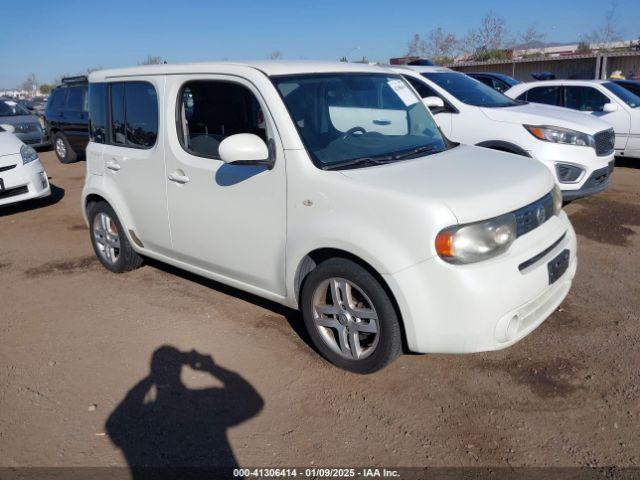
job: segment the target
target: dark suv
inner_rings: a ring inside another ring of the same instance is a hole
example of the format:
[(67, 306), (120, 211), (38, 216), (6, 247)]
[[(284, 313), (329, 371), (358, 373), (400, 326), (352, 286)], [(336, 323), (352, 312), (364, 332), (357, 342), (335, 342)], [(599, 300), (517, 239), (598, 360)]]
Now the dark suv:
[(87, 76), (64, 78), (61, 85), (57, 87), (52, 91), (47, 103), (44, 117), (46, 130), (54, 150), (61, 163), (71, 163), (84, 156), (84, 152), (89, 139), (88, 97), (87, 93), (88, 87)]

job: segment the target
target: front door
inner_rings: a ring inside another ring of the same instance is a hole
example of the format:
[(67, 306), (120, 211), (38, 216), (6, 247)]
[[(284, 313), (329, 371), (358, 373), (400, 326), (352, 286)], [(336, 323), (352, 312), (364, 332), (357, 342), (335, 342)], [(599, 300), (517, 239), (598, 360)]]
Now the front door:
[[(178, 259), (227, 279), (284, 296), (284, 280), (286, 221), (285, 163), (281, 144), (263, 99), (251, 83), (241, 78), (221, 75), (186, 75), (167, 77), (167, 118), (176, 119), (169, 127), (166, 152), (167, 188), (169, 215), (174, 255)], [(270, 171), (266, 167), (226, 164), (219, 159), (218, 146), (224, 138), (239, 133), (253, 133), (272, 145), (272, 153), (275, 157), (275, 167)]]

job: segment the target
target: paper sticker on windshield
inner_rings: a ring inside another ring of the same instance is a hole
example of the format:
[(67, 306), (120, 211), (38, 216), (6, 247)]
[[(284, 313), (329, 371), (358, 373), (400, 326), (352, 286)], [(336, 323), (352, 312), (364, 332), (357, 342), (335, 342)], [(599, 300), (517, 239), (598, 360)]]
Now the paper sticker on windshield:
[(17, 103), (13, 101), (5, 101), (5, 105), (6, 104), (13, 107), (17, 105)]
[(406, 106), (412, 105), (418, 102), (418, 98), (416, 96), (407, 86), (402, 80), (396, 79), (390, 79), (387, 83), (394, 91)]

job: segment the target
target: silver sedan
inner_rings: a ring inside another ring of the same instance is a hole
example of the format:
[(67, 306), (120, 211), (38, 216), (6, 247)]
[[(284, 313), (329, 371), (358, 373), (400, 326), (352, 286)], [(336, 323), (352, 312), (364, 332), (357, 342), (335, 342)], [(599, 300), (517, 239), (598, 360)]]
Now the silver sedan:
[(0, 98), (0, 124), (6, 124), (14, 126), (14, 134), (24, 143), (35, 148), (47, 146), (50, 144), (49, 140), (37, 116), (31, 113), (17, 102), (13, 100), (4, 98)]

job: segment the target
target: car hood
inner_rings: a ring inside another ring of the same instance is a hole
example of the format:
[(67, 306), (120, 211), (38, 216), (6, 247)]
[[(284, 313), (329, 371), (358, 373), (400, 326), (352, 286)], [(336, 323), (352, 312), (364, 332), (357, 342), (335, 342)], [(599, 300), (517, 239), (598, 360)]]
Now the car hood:
[(528, 157), (472, 146), (460, 146), (441, 153), (380, 166), (340, 171), (346, 176), (354, 180), (384, 189), (396, 191), (400, 195), (412, 195), (425, 203), (446, 205), (462, 224), (490, 218), (512, 211), (531, 203), (548, 193), (553, 188), (554, 180), (550, 172), (539, 162)]
[(511, 107), (491, 108), (480, 107), (481, 112), (490, 119), (495, 121), (520, 124), (556, 126), (574, 130), (589, 134), (594, 134), (612, 127), (606, 122), (587, 114), (561, 107), (531, 103)]
[(14, 125), (35, 123), (39, 123), (37, 116), (33, 115), (18, 115), (16, 116), (0, 116), (0, 124), (7, 124)]
[(4, 132), (0, 132), (0, 157), (8, 155), (19, 154), (21, 148), (23, 144), (13, 133), (2, 131)]

